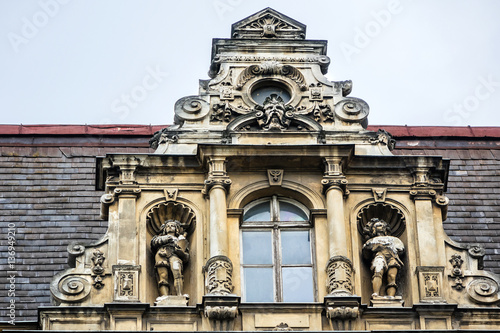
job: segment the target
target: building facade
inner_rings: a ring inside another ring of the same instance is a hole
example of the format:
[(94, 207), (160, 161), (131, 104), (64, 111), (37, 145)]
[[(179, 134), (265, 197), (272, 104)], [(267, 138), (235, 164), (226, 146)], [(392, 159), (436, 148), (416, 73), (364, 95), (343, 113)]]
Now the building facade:
[[(410, 137), (412, 128), (394, 127), (403, 148), (395, 151), (395, 138), (384, 129), (366, 127), (369, 108), (364, 100), (350, 96), (352, 81), (330, 81), (324, 77), (329, 67), (325, 41), (305, 39), (305, 25), (268, 8), (232, 25), (231, 39), (214, 39), (209, 81), (200, 81), (200, 95), (184, 97), (176, 103), (174, 125), (156, 131), (149, 143), (154, 152), (130, 147), (95, 159), (96, 189), (105, 193), (100, 196), (100, 214), (107, 227), (105, 234), (90, 245), (78, 241), (68, 246), (70, 268), (55, 274), (49, 288), (54, 305), (38, 307), (38, 324), (42, 330), (220, 331), (305, 330), (433, 330), (478, 329), (497, 330), (500, 326), (498, 275), (483, 269), (485, 265), (499, 273), (495, 260), (484, 261), (485, 249), (479, 244), (460, 244), (449, 237), (442, 225), (452, 215), (456, 223), (446, 225), (452, 233), (466, 229), (464, 210), (449, 208), (449, 176), (466, 178), (467, 164), (463, 170), (455, 169), (448, 159), (414, 149), (444, 149), (444, 153), (472, 147), (482, 149), (481, 160), (499, 161), (497, 129), (483, 129), (482, 136), (496, 136), (497, 143), (473, 136), (482, 130), (455, 129), (450, 138), (418, 140)], [(477, 225), (495, 221), (483, 211)], [(496, 176), (494, 168), (476, 169), (492, 173)], [(488, 255), (491, 260), (496, 254), (492, 246)], [(455, 238), (468, 239), (458, 232)]]

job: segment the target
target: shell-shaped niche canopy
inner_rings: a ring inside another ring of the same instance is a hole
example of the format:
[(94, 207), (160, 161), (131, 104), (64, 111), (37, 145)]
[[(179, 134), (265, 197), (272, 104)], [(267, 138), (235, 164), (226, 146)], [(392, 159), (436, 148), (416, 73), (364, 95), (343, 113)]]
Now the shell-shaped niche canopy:
[(151, 208), (147, 215), (147, 223), (148, 231), (154, 235), (159, 234), (160, 232), (160, 226), (169, 220), (175, 220), (179, 222), (184, 230), (189, 233), (193, 231), (196, 223), (196, 216), (193, 210), (188, 206), (181, 203), (171, 201), (169, 202), (163, 202), (158, 204)]
[(357, 219), (358, 229), (361, 234), (363, 234), (363, 229), (369, 221), (373, 218), (377, 218), (383, 220), (389, 224), (392, 236), (398, 237), (404, 232), (406, 223), (405, 216), (401, 210), (396, 207), (386, 203), (373, 203), (375, 204), (370, 204), (364, 207), (359, 211), (357, 215)]

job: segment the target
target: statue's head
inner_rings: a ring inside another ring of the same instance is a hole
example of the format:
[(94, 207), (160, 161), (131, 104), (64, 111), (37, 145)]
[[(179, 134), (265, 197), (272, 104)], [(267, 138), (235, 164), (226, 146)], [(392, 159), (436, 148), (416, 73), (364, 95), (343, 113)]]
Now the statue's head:
[(168, 220), (163, 224), (161, 225), (160, 230), (162, 234), (173, 233), (175, 233), (175, 235), (179, 235), (181, 232), (181, 226), (179, 221), (173, 220)]
[(389, 235), (391, 230), (389, 224), (383, 220), (376, 218), (372, 218), (366, 225), (364, 228), (363, 233), (364, 234), (366, 238), (372, 238), (378, 236), (385, 236)]

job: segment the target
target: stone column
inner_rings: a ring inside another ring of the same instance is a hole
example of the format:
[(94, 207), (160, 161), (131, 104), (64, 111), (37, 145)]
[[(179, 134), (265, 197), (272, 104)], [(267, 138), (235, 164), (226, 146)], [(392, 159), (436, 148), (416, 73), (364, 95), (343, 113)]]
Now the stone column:
[(342, 171), (342, 158), (325, 158), (325, 176), (322, 181), (327, 201), (327, 217), (329, 240), (329, 260), (327, 266), (327, 272), (328, 276), (327, 287), (329, 296), (348, 296), (353, 294), (352, 265), (348, 249), (348, 229), (346, 228), (344, 212), (344, 195), (348, 195), (347, 185), (347, 181)]
[(238, 313), (238, 306), (240, 298), (232, 294), (233, 289), (232, 276), (233, 266), (231, 261), (228, 257), (228, 242), (227, 209), (226, 195), (231, 183), (225, 168), (226, 159), (223, 157), (212, 157), (208, 159), (209, 167), (209, 172), (208, 177), (205, 181), (204, 193), (208, 194), (210, 211), (209, 222), (209, 242), (210, 258), (207, 262), (204, 268), (206, 293), (203, 298), (204, 313), (206, 318), (210, 321), (210, 325), (213, 330), (220, 331), (225, 331), (232, 330), (234, 325), (234, 319)]
[(326, 285), (328, 293), (324, 300), (327, 319), (328, 317), (332, 330), (350, 330), (352, 323), (358, 316), (360, 297), (353, 295), (353, 290), (352, 261), (350, 257), (348, 240), (350, 232), (345, 223), (344, 204), (344, 198), (349, 192), (347, 189), (347, 180), (342, 171), (342, 164), (343, 162), (341, 158), (325, 158), (325, 175), (322, 181), (326, 198), (329, 247), (329, 260), (327, 266), (327, 278)]
[(438, 231), (435, 221), (434, 206), (434, 200), (441, 207), (447, 203), (445, 198), (437, 194), (438, 185), (431, 184), (429, 180), (430, 176), (430, 169), (424, 166), (412, 167), (412, 171), (414, 178), (414, 183), (410, 193), (415, 205), (417, 243), (418, 247), (418, 263), (417, 270), (420, 298), (420, 303), (424, 304), (446, 303), (442, 288), (446, 261), (443, 238)]
[[(113, 161), (113, 165), (118, 166), (120, 173), (119, 184), (114, 190), (114, 194), (117, 199), (118, 219), (116, 227), (115, 241), (116, 247), (116, 265), (113, 265), (114, 292), (114, 301), (124, 300), (131, 301), (139, 301), (139, 290), (138, 292), (140, 266), (137, 265), (139, 249), (138, 248), (138, 233), (136, 213), (136, 201), (142, 191), (138, 186), (135, 177), (135, 171), (140, 162), (136, 158), (129, 156), (118, 156)], [(125, 276), (127, 279), (127, 283), (122, 282)]]

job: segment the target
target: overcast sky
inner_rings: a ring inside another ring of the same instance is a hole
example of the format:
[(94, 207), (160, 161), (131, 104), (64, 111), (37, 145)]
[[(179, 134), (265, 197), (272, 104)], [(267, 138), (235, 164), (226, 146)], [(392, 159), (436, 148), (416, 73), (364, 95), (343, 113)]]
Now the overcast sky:
[[(331, 80), (353, 80), (352, 96), (364, 99), (370, 106), (369, 124), (387, 125), (500, 126), (500, 1), (494, 0), (379, 0), (352, 1), (240, 0), (185, 0), (181, 1), (133, 0), (0, 0), (0, 92), (1, 124), (167, 124), (173, 123), (173, 105), (177, 99), (198, 93), (198, 79), (208, 79), (212, 38), (229, 38), (231, 24), (269, 6), (307, 25), (307, 39), (328, 39), (328, 54), (332, 62), (327, 77)], [(136, 91), (135, 98), (126, 98)], [(137, 91), (147, 92), (138, 96)]]

